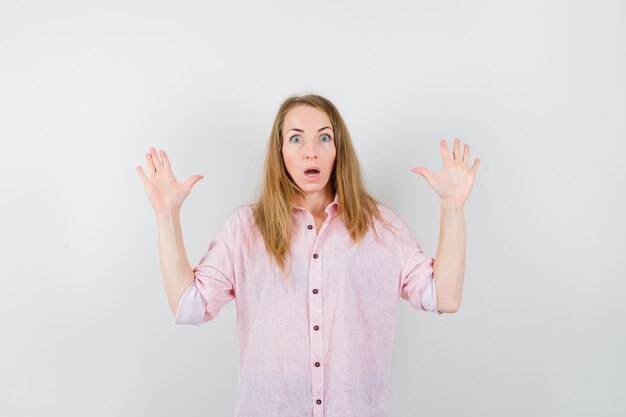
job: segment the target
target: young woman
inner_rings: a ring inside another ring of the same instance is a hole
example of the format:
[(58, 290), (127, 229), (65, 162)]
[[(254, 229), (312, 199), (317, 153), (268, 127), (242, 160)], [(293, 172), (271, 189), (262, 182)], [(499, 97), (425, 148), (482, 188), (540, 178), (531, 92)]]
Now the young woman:
[(180, 207), (201, 175), (194, 175), (182, 184), (175, 179), (166, 152), (152, 149), (146, 154), (148, 177), (138, 165), (137, 170), (156, 213), (162, 275), (174, 323), (199, 325), (215, 318), (224, 305), (235, 299), (240, 347), (240, 373), (235, 416), (279, 416), (386, 416), (389, 377), (399, 297), (409, 301), (414, 308), (439, 314), (456, 312), (460, 306), (465, 262), (465, 229), (463, 208), (475, 180), (479, 159), (469, 168), (469, 145), (460, 154), (460, 141), (456, 138), (451, 156), (444, 139), (440, 143), (445, 168), (438, 174), (421, 167), (414, 168), (441, 197), (440, 239), (436, 259), (426, 256), (405, 223), (391, 210), (374, 199), (365, 190), (350, 135), (338, 110), (329, 100), (318, 95), (291, 96), (280, 105), (269, 139), (262, 192), (256, 203), (236, 208), (222, 225), (197, 266), (192, 269), (185, 252), (180, 223)]

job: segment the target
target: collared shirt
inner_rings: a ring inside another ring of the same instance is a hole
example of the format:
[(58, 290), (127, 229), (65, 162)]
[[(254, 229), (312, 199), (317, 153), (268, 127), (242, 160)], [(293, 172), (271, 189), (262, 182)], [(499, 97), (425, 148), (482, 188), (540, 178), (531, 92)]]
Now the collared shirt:
[(415, 309), (438, 313), (433, 266), (434, 259), (425, 255), (410, 230), (394, 212), (383, 205), (377, 205), (383, 217), (399, 229), (398, 238), (376, 220), (377, 230), (383, 243), (377, 241), (371, 229), (360, 243), (354, 245), (343, 221), (331, 222), (337, 211), (338, 199), (336, 194), (335, 199), (324, 211), (328, 214), (317, 235), (313, 215), (302, 207), (292, 206), (296, 227), (292, 238), (290, 271), (291, 287), (286, 284), (281, 271), (270, 259), (262, 238), (255, 226), (252, 205), (241, 206), (234, 210), (220, 228), (194, 271), (194, 280), (181, 297), (176, 315), (172, 319), (175, 323), (197, 325), (215, 319), (222, 307), (234, 298), (236, 305), (238, 334), (240, 346), (239, 377), (234, 417), (387, 417), (390, 372), (399, 298), (409, 301)]

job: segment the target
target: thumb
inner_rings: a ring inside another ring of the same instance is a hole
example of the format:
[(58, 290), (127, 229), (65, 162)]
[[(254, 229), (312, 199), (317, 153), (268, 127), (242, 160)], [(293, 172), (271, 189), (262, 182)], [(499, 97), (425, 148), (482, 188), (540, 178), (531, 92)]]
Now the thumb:
[(202, 175), (193, 175), (186, 180), (184, 184), (187, 189), (191, 190), (192, 187), (199, 181), (204, 178)]
[(412, 168), (411, 171), (412, 172), (416, 173), (422, 176), (426, 179), (428, 179), (429, 178), (431, 174), (429, 170), (423, 167), (414, 167), (416, 168)]

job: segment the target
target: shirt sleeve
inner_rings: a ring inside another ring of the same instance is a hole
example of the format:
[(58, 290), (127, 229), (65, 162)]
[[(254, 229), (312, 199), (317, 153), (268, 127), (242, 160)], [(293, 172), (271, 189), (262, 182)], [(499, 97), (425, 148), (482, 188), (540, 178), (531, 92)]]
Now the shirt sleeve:
[(195, 278), (180, 298), (176, 314), (171, 320), (176, 324), (185, 324), (198, 325), (213, 319), (217, 316), (222, 307), (235, 298), (232, 247), (233, 240), (231, 223), (232, 215), (220, 228), (215, 237), (210, 243), (208, 249), (201, 258), (199, 263), (193, 270)]
[(410, 302), (411, 306), (419, 310), (433, 312), (439, 315), (444, 314), (438, 311), (436, 285), (433, 268), (434, 258), (426, 256), (420, 248), (416, 248), (408, 252), (402, 267), (402, 279), (401, 298)]
[(401, 290), (400, 294), (401, 298), (408, 301), (413, 308), (420, 310), (437, 313), (439, 315), (444, 314), (438, 311), (436, 284), (433, 267), (434, 262), (434, 258), (426, 256), (412, 232), (402, 220), (398, 216), (393, 216), (394, 221), (400, 230), (400, 256), (402, 265), (401, 268)]

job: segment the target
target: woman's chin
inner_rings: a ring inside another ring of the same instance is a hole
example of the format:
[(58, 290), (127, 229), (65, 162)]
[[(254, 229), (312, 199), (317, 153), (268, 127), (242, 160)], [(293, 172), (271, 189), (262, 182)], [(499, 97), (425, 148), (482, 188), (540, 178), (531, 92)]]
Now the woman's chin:
[(300, 188), (304, 191), (308, 193), (311, 193), (323, 191), (326, 187), (326, 184), (312, 183), (308, 182), (310, 183), (302, 183), (298, 184)]

